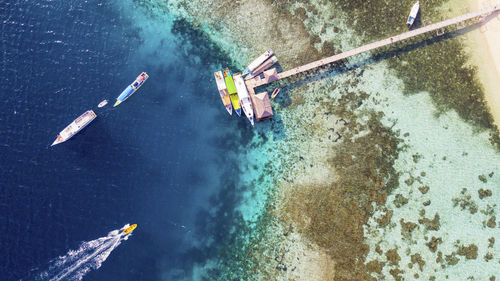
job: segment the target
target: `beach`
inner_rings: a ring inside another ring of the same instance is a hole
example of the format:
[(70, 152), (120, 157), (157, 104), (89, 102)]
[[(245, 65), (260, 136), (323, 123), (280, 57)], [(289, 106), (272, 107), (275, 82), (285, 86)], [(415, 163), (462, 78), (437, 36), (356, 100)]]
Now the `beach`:
[[(485, 18), (483, 22), (479, 24), (479, 27), (467, 34), (466, 47), (469, 51), (473, 65), (478, 67), (478, 76), (484, 88), (485, 97), (496, 126), (500, 127), (500, 53), (496, 50), (500, 49), (500, 13), (497, 12)], [(494, 1), (480, 0), (467, 0), (471, 11), (477, 10), (500, 3)]]

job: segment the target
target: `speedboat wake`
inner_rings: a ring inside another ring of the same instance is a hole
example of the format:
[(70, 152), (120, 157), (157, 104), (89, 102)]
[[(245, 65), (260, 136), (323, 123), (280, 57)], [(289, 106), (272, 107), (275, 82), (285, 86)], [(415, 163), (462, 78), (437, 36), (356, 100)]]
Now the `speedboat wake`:
[(47, 270), (39, 274), (38, 275), (35, 280), (43, 281), (48, 280), (54, 281), (63, 280), (80, 280), (91, 270), (98, 269), (114, 249), (120, 245), (122, 241), (128, 239), (129, 235), (122, 230), (129, 228), (130, 227), (127, 223), (122, 229), (111, 231), (106, 237), (102, 237), (88, 242), (83, 242), (77, 250), (70, 250), (66, 255), (58, 257), (50, 262)]

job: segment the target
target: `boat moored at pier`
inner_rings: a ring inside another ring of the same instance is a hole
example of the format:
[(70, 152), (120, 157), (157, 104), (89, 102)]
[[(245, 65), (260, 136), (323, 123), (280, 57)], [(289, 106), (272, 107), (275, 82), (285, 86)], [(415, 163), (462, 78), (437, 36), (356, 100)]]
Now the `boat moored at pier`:
[(238, 96), (240, 100), (240, 103), (246, 116), (250, 122), (253, 127), (254, 125), (254, 113), (252, 103), (247, 89), (243, 78), (241, 74), (234, 74), (233, 77), (237, 91)]
[(231, 100), (229, 96), (229, 95), (222, 71), (216, 71), (218, 72), (214, 72), (214, 75), (221, 99), (226, 109), (231, 116), (232, 114), (232, 110), (233, 108), (231, 104)]
[(407, 23), (408, 28), (411, 28), (412, 24), (413, 25), (419, 11), (419, 1), (417, 1), (413, 6), (411, 10), (408, 18)]
[(272, 66), (279, 60), (273, 54), (273, 56), (266, 60), (266, 61), (256, 68), (245, 77), (245, 81), (246, 80), (250, 79), (260, 74), (271, 67)]
[(269, 49), (260, 56), (250, 63), (247, 67), (243, 72), (242, 75), (245, 76), (248, 74), (249, 74), (263, 63), (269, 58), (273, 55), (273, 51), (270, 49)]
[(229, 93), (232, 104), (233, 107), (238, 116), (241, 116), (241, 110), (240, 101), (238, 97), (237, 91), (231, 73), (227, 67), (223, 71), (224, 78), (228, 93)]
[(94, 120), (97, 116), (94, 111), (90, 110), (86, 111), (82, 115), (77, 118), (64, 129), (60, 132), (56, 139), (52, 144), (51, 146), (67, 141), (69, 139), (79, 132)]
[(117, 98), (117, 100), (113, 107), (115, 107), (127, 99), (139, 89), (149, 77), (147, 73), (146, 72), (142, 72), (135, 80), (132, 84), (127, 87)]

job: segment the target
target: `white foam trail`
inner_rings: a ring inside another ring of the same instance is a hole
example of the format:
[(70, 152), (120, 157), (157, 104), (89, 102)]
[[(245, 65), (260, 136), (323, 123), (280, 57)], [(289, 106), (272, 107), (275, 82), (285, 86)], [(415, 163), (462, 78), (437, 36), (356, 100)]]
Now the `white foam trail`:
[(98, 269), (114, 249), (120, 245), (123, 240), (127, 240), (130, 235), (125, 236), (122, 230), (128, 227), (128, 224), (119, 230), (111, 231), (106, 237), (102, 237), (88, 242), (83, 242), (77, 250), (71, 250), (64, 256), (59, 257), (50, 262), (49, 269), (39, 274), (35, 280), (43, 281), (48, 280), (54, 281), (65, 280), (80, 280), (84, 277), (86, 273), (93, 269)]

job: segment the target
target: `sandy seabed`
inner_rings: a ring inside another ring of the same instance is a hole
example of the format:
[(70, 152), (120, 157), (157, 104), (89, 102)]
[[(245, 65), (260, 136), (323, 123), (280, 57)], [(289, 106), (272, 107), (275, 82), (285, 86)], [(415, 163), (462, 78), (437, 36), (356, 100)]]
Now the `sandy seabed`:
[[(466, 46), (467, 46), (472, 59), (472, 64), (478, 67), (478, 72), (480, 80), (484, 87), (485, 95), (491, 113), (497, 126), (500, 126), (500, 52), (497, 51), (500, 50), (500, 12), (497, 12), (485, 18), (479, 25), (479, 28), (467, 34)], [(500, 2), (485, 0), (467, 0), (467, 3), (472, 11), (495, 5), (500, 6)]]

